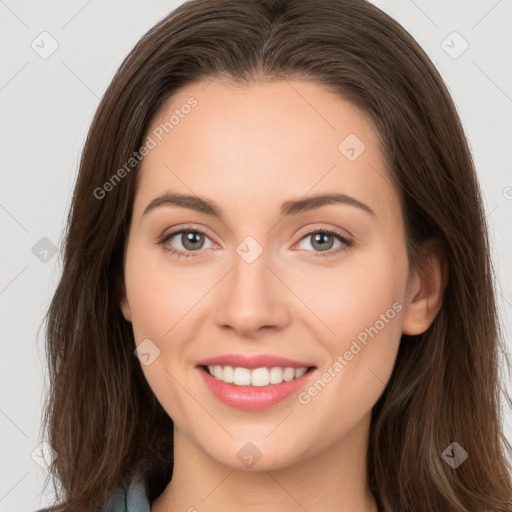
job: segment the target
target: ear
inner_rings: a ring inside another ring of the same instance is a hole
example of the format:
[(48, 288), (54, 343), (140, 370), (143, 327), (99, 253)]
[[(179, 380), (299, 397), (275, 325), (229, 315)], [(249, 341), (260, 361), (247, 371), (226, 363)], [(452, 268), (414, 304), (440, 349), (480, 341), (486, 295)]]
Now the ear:
[(402, 333), (408, 335), (417, 335), (426, 331), (430, 326), (441, 309), (444, 293), (448, 280), (448, 269), (445, 255), (439, 240), (429, 240), (422, 246), (422, 256), (417, 268), (412, 270), (408, 283), (407, 296), (405, 302), (405, 310), (402, 322)]
[(127, 301), (126, 289), (124, 281), (124, 275), (120, 272), (117, 277), (116, 282), (116, 295), (118, 299), (121, 311), (125, 319), (129, 322), (131, 322), (131, 311), (128, 300)]

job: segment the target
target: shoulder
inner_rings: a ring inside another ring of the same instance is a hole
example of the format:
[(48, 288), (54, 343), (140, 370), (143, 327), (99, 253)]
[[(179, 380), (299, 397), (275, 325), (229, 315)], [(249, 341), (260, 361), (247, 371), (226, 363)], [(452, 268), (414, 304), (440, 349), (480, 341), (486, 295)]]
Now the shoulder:
[[(143, 480), (139, 478), (135, 478), (131, 482), (127, 490), (121, 486), (117, 487), (111, 497), (102, 509), (101, 512), (150, 512), (150, 508), (149, 499), (145, 488), (145, 484)], [(46, 508), (35, 511), (36, 512), (51, 512), (51, 509)], [(72, 509), (66, 509), (60, 512), (74, 512)]]

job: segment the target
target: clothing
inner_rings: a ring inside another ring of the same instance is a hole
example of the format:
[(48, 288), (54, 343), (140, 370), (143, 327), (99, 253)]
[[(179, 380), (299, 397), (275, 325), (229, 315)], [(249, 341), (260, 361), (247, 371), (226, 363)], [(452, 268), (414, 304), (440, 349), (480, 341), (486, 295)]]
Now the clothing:
[[(107, 502), (101, 512), (150, 512), (150, 506), (149, 499), (145, 490), (144, 482), (141, 480), (134, 479), (130, 484), (127, 491), (121, 486), (117, 487), (111, 499)], [(47, 512), (47, 509), (41, 509), (36, 512)]]
[(130, 484), (128, 489), (126, 492), (122, 487), (118, 487), (114, 495), (106, 505), (103, 512), (150, 512), (150, 508), (149, 499), (146, 493), (144, 482), (140, 480), (133, 480)]

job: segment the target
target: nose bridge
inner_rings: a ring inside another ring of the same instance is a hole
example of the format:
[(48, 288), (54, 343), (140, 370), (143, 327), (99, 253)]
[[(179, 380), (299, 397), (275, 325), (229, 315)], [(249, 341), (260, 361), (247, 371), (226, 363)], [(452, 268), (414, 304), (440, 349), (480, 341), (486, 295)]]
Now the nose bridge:
[(256, 331), (261, 327), (281, 327), (287, 318), (286, 300), (284, 287), (269, 268), (272, 264), (270, 251), (253, 236), (247, 236), (236, 246), (233, 258), (233, 266), (223, 286), (223, 298), (219, 301), (217, 309), (217, 321), (219, 325), (228, 325), (240, 332)]

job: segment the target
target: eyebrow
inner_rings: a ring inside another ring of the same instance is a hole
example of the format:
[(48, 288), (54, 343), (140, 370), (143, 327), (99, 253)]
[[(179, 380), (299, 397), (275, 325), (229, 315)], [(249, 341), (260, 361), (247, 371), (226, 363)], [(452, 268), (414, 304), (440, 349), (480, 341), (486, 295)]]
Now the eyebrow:
[[(305, 198), (289, 200), (282, 203), (280, 210), (281, 216), (286, 216), (295, 215), (300, 213), (317, 209), (327, 205), (340, 204), (356, 207), (376, 217), (375, 212), (366, 204), (349, 195), (338, 193), (330, 193), (316, 195)], [(198, 196), (167, 192), (153, 199), (144, 210), (143, 215), (145, 215), (156, 208), (164, 206), (175, 206), (186, 208), (222, 219), (224, 218), (222, 210), (214, 201)]]

